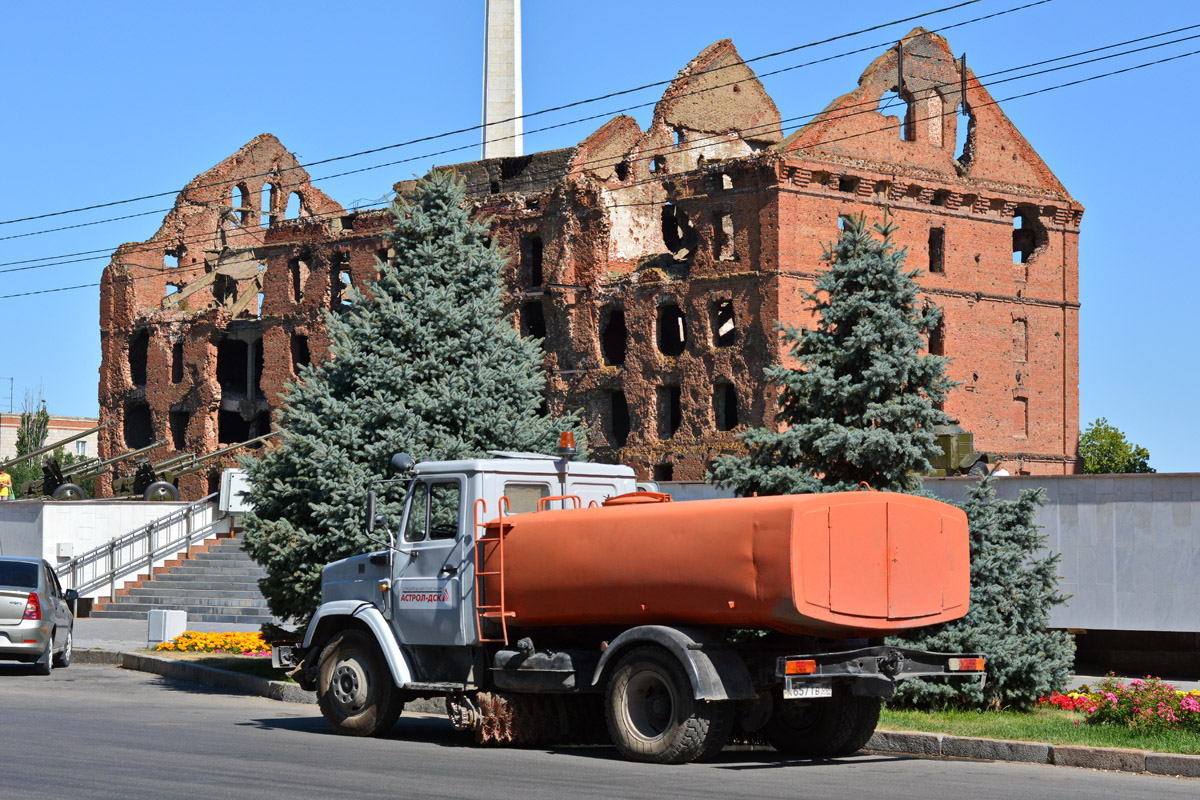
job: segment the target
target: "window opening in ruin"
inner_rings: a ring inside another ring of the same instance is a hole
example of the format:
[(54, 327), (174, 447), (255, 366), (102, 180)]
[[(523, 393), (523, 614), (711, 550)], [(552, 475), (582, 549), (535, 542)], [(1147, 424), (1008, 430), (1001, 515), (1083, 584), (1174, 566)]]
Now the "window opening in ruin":
[(657, 322), (657, 338), (658, 348), (665, 356), (678, 356), (684, 352), (686, 345), (686, 322), (684, 313), (675, 302), (666, 302), (659, 306)]
[(275, 188), (273, 184), (268, 182), (263, 184), (260, 199), (260, 225), (263, 227), (269, 227), (275, 223), (275, 218), (272, 212)]
[(876, 181), (874, 188), (874, 192), (877, 198), (882, 199), (886, 199), (889, 195), (893, 184), (889, 181)]
[(489, 185), (490, 194), (500, 194), (500, 183), (497, 181), (491, 181)]
[(527, 269), (528, 281), (527, 285), (531, 288), (536, 289), (542, 288), (544, 278), (543, 273), (543, 243), (541, 237), (535, 234), (522, 234), (521, 239), (521, 262)]
[(902, 94), (892, 89), (881, 96), (878, 107), (879, 112), (886, 117), (896, 116), (900, 118), (897, 133), (900, 139), (904, 141), (915, 141), (916, 127), (914, 123), (914, 104), (911, 94), (906, 91)]
[(662, 229), (663, 241), (666, 248), (678, 261), (686, 260), (696, 249), (698, 241), (698, 235), (687, 214), (683, 209), (671, 203), (665, 203), (662, 208)]
[(724, 190), (730, 190), (734, 188), (732, 177), (727, 173), (722, 173), (720, 177), (721, 183), (721, 188)]
[(186, 447), (186, 433), (188, 425), (190, 421), (191, 413), (185, 410), (171, 410), (169, 413), (169, 424), (173, 449), (177, 451), (183, 451)]
[(261, 319), (263, 314), (263, 310), (264, 300), (265, 296), (263, 292), (258, 292), (256, 299), (256, 316)]
[(679, 128), (675, 128), (674, 131), (675, 146), (681, 146), (685, 144), (685, 135), (683, 129)]
[(187, 251), (182, 245), (179, 247), (165, 251), (163, 265), (167, 268), (173, 269), (179, 267), (182, 256)]
[(624, 392), (609, 392), (608, 436), (614, 447), (624, 447), (627, 441), (630, 430), (630, 420), (627, 402)]
[(935, 206), (946, 206), (952, 194), (952, 192), (948, 190), (936, 190), (933, 194), (931, 201), (931, 204)]
[(653, 466), (653, 480), (656, 482), (669, 482), (674, 480), (673, 467), (675, 466), (671, 463), (661, 463)]
[(856, 193), (860, 182), (860, 178), (852, 176), (844, 176), (839, 176), (838, 183), (838, 191), (846, 193)]
[(527, 301), (522, 305), (521, 314), (521, 328), (522, 336), (526, 338), (534, 338), (544, 340), (547, 333), (543, 303), (541, 299)]
[(176, 384), (182, 383), (183, 378), (183, 365), (184, 346), (182, 341), (175, 341), (172, 346), (171, 383)]
[(207, 494), (213, 494), (220, 491), (221, 481), (221, 476), (222, 474), (220, 470), (211, 470), (207, 476)]
[(659, 386), (656, 393), (658, 426), (658, 437), (663, 440), (672, 438), (679, 428), (682, 420), (681, 397), (681, 388), (677, 386)]
[(265, 410), (258, 414), (250, 423), (250, 429), (248, 438), (255, 438), (269, 433), (271, 429), (270, 410)]
[(302, 200), (301, 195), (297, 192), (292, 192), (289, 196), (287, 205), (285, 211), (285, 217), (288, 219), (295, 219), (300, 217), (302, 213)]
[(713, 395), (713, 405), (715, 422), (717, 431), (729, 431), (737, 427), (739, 421), (736, 389), (732, 383), (724, 382), (715, 384)]
[(731, 299), (719, 299), (713, 301), (710, 307), (710, 319), (714, 346), (719, 347), (728, 347), (734, 345), (737, 340), (737, 333), (733, 303)]
[(290, 343), (290, 347), (292, 367), (293, 374), (298, 374), (301, 367), (306, 366), (310, 364), (310, 354), (308, 337), (300, 334), (292, 334)]
[(382, 269), (382, 266), (388, 264), (390, 261), (390, 248), (382, 248), (377, 250), (375, 254), (377, 259), (377, 269)]
[(718, 211), (713, 214), (713, 246), (714, 254), (719, 261), (732, 261), (737, 259), (734, 244), (734, 227), (731, 213)]
[(1037, 245), (1037, 227), (1035, 214), (1027, 209), (1018, 209), (1013, 216), (1013, 232), (1012, 236), (1013, 246), (1013, 264), (1026, 264), (1031, 261)]
[(249, 383), (250, 356), (248, 343), (237, 339), (225, 338), (217, 344), (217, 380), (223, 395), (246, 397)]
[(629, 163), (626, 161), (621, 161), (615, 165), (615, 173), (618, 180), (623, 182), (628, 179), (629, 171)]
[(959, 115), (955, 117), (956, 133), (955, 150), (959, 164), (965, 167), (970, 163), (973, 149), (972, 142), (975, 129), (975, 122), (974, 115), (965, 116)]
[(332, 257), (330, 265), (331, 307), (335, 310), (344, 310), (352, 304), (344, 297), (346, 290), (351, 286), (350, 274), (348, 267), (348, 256), (344, 253), (335, 253)]
[(605, 310), (602, 314), (600, 344), (603, 361), (606, 366), (621, 366), (625, 362), (627, 343), (627, 331), (623, 309), (613, 307)]
[(305, 287), (309, 276), (310, 270), (307, 260), (300, 258), (294, 258), (289, 263), (291, 299), (297, 303), (303, 299)]
[(244, 184), (237, 184), (234, 189), (234, 196), (236, 199), (235, 207), (240, 223), (244, 226), (248, 224), (252, 210), (249, 199), (250, 193)]
[(214, 279), (212, 292), (215, 301), (220, 305), (227, 306), (231, 306), (237, 301), (238, 295), (238, 284), (236, 280), (224, 274), (218, 274)]
[(943, 318), (929, 333), (928, 354), (936, 356), (945, 356), (945, 323)]
[(944, 227), (931, 227), (929, 231), (928, 242), (928, 269), (930, 273), (940, 274), (944, 273), (944, 255), (945, 233)]
[(129, 343), (129, 362), (131, 383), (135, 386), (144, 386), (147, 381), (147, 365), (150, 334), (148, 330), (143, 329), (134, 334)]
[(222, 445), (239, 443), (250, 438), (250, 424), (239, 412), (221, 409), (218, 412), (218, 443)]
[(182, 287), (182, 285), (178, 283), (167, 283), (165, 297), (168, 298), (175, 294), (179, 292)]
[(1028, 398), (1015, 398), (1013, 402), (1012, 413), (1014, 437), (1019, 438), (1025, 438), (1028, 433), (1029, 423)]
[(353, 213), (340, 217), (339, 222), (343, 231), (353, 231), (355, 228), (357, 213)]
[(920, 199), (923, 189), (920, 185), (914, 184), (910, 184), (906, 187), (905, 198), (910, 200), (917, 201)]
[(818, 170), (811, 173), (811, 184), (815, 186), (826, 186), (831, 177), (831, 174), (827, 172)]
[(1013, 319), (1013, 345), (1014, 361), (1019, 362), (1023, 362), (1027, 361), (1028, 349), (1028, 331), (1027, 320), (1023, 319)]
[(651, 163), (651, 172), (655, 174), (666, 172), (666, 158), (662, 155), (653, 156)]
[(151, 412), (149, 404), (142, 402), (128, 404), (125, 409), (123, 424), (123, 433), (126, 447), (131, 450), (142, 448), (155, 442)]

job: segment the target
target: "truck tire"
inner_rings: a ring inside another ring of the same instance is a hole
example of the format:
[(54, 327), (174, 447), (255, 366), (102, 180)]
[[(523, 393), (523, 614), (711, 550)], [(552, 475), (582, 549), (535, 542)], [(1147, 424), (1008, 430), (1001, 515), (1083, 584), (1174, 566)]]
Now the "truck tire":
[(322, 651), (318, 669), (318, 704), (324, 718), (337, 734), (356, 736), (381, 736), (390, 730), (402, 712), (404, 703), (376, 644), (369, 634), (359, 630), (346, 630), (335, 635)]
[(774, 713), (762, 730), (763, 735), (776, 750), (784, 754), (814, 757), (833, 757), (849, 755), (861, 749), (871, 737), (877, 725), (882, 703), (881, 698), (853, 696), (846, 687), (836, 686), (833, 697), (826, 700), (804, 701), (783, 701), (778, 698)]
[(678, 660), (660, 647), (644, 646), (632, 650), (620, 659), (607, 688), (605, 707), (607, 726), (614, 745), (625, 758), (643, 762), (677, 764), (713, 757), (723, 748), (731, 733), (735, 711), (733, 703), (700, 701), (693, 698), (691, 684)]
[(143, 495), (143, 499), (148, 502), (177, 502), (180, 498), (180, 493), (177, 487), (168, 482), (162, 481), (155, 481), (148, 486)]

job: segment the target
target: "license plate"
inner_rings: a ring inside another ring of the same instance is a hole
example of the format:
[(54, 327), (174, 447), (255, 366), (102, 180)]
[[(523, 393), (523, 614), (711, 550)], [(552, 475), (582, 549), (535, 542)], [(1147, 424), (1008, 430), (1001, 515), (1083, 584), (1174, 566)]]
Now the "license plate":
[(807, 680), (789, 676), (786, 680), (782, 698), (786, 699), (828, 698), (832, 696), (832, 680)]

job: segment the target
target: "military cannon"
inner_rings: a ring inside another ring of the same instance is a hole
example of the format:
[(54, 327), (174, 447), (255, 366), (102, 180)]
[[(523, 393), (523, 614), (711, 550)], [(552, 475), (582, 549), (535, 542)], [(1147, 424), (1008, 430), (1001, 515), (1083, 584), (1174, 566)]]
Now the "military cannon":
[(974, 448), (973, 434), (966, 431), (957, 424), (957, 420), (950, 420), (948, 424), (933, 427), (940, 453), (930, 460), (931, 469), (928, 475), (935, 477), (949, 477), (966, 475), (983, 476), (989, 473), (988, 463), (990, 459), (987, 454), (976, 452)]
[[(103, 422), (99, 425), (57, 441), (31, 452), (0, 463), (0, 471), (5, 471), (10, 467), (24, 462), (31, 461), (48, 453), (52, 453), (61, 447), (100, 431), (108, 426), (108, 422)], [(56, 484), (48, 491), (42, 491), (42, 480), (35, 479), (24, 483), (20, 487), (21, 495), (27, 497), (39, 497), (52, 492), (60, 484)], [(58, 468), (57, 460), (51, 457), (42, 463), (43, 474), (45, 478), (47, 464), (53, 463), (55, 469)], [(95, 459), (90, 459), (82, 464), (93, 463)]]
[(134, 473), (115, 480), (113, 484), (113, 496), (156, 502), (171, 502), (180, 500), (180, 493), (176, 483), (180, 477), (200, 470), (204, 464), (231, 452), (262, 442), (276, 435), (276, 431), (199, 456), (191, 453), (185, 453), (157, 463), (152, 463), (146, 458), (139, 458)]
[(25, 482), (21, 488), (24, 497), (37, 497), (48, 496), (52, 499), (69, 501), (88, 499), (81, 484), (90, 478), (94, 478), (108, 471), (113, 465), (129, 459), (137, 457), (166, 444), (166, 440), (160, 440), (146, 446), (105, 460), (91, 459), (70, 466), (64, 470), (55, 458), (49, 458), (44, 462), (42, 468), (43, 474), (42, 478)]

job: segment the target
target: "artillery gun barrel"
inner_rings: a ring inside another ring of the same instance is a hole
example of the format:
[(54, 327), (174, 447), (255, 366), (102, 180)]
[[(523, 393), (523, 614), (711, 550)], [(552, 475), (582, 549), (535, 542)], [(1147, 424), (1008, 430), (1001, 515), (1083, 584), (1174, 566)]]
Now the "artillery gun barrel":
[(263, 435), (247, 441), (225, 447), (207, 454), (196, 457), (194, 461), (181, 469), (171, 471), (172, 478), (192, 473), (200, 469), (202, 464), (213, 459), (228, 453), (266, 440), (277, 435), (280, 431), (273, 431)]
[(82, 480), (99, 475), (107, 471), (111, 465), (115, 464), (165, 445), (167, 440), (160, 440), (152, 444), (102, 461), (95, 461), (75, 466), (63, 472), (64, 478), (78, 478)]
[(26, 454), (0, 463), (0, 471), (4, 471), (10, 466), (36, 458), (41, 455), (52, 452), (58, 448), (99, 431), (107, 426), (109, 422), (103, 422), (97, 426), (58, 441)]

